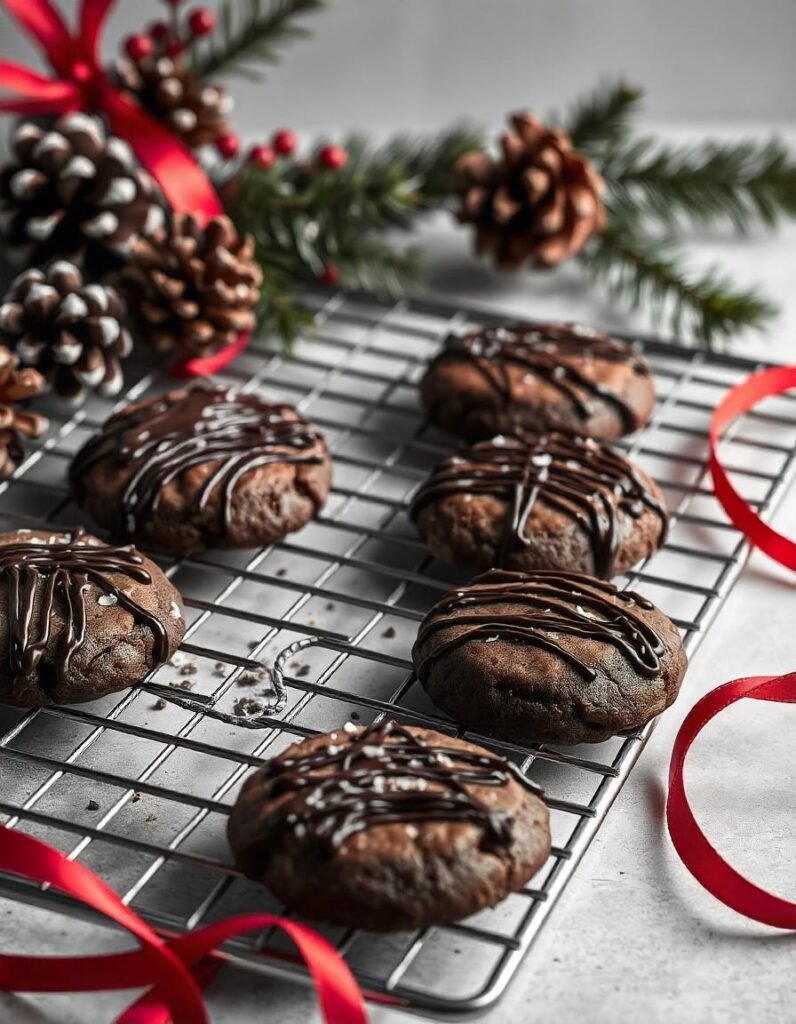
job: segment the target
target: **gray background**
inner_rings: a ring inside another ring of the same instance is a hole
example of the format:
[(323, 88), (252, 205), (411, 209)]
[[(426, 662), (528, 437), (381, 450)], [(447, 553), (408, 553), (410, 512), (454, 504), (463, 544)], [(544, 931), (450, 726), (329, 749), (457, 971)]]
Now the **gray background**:
[[(267, 86), (241, 85), (238, 121), (241, 131), (252, 136), (284, 123), (312, 132), (352, 127), (370, 130), (435, 128), (464, 114), (486, 125), (496, 125), (507, 111), (522, 105), (548, 111), (591, 89), (600, 76), (623, 74), (647, 87), (649, 116), (659, 120), (776, 120), (796, 117), (796, 74), (793, 63), (793, 42), (796, 37), (796, 3), (792, 0), (603, 0), (598, 4), (581, 0), (336, 0), (327, 11), (306, 20), (313, 26), (314, 39), (294, 45), (285, 64), (271, 72)], [(141, 26), (142, 17), (156, 16), (160, 4), (120, 1), (107, 34), (107, 55), (118, 37)], [(18, 57), (31, 55), (4, 17), (0, 23), (4, 54)], [(73, 12), (76, 0), (64, 0), (63, 7)]]

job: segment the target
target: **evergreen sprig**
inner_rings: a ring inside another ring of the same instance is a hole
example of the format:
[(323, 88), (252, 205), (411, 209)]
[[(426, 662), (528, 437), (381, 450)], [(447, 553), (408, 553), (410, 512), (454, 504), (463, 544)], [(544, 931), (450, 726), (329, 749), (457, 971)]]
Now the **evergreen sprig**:
[(632, 128), (632, 118), (638, 110), (643, 94), (642, 89), (621, 80), (617, 82), (606, 82), (596, 89), (594, 93), (575, 104), (564, 122), (564, 126), (572, 141), (574, 148), (587, 154), (593, 159), (599, 160), (606, 150), (619, 146), (629, 138)]
[(263, 77), (258, 65), (278, 63), (281, 57), (281, 48), (308, 35), (306, 27), (300, 23), (300, 19), (325, 7), (325, 0), (222, 0), (219, 10), (217, 31), (196, 47), (192, 57), (193, 66), (198, 75), (203, 78), (228, 74), (236, 74), (255, 79)]
[(330, 263), (339, 270), (345, 284), (397, 292), (403, 283), (417, 280), (419, 263), (416, 252), (397, 250), (374, 236), (387, 229), (409, 229), (422, 215), (440, 207), (451, 195), (453, 167), (460, 154), (483, 144), (479, 136), (467, 127), (451, 129), (430, 141), (399, 136), (375, 150), (359, 137), (348, 138), (343, 144), (349, 158), (343, 170), (324, 171), (314, 156), (309, 163), (279, 162), (268, 171), (249, 166), (243, 172), (236, 197), (229, 205), (240, 227), (255, 236), (263, 263), (290, 266), (301, 279), (317, 279)]
[(742, 232), (758, 222), (771, 227), (786, 217), (796, 217), (796, 163), (783, 143), (775, 138), (762, 143), (749, 140), (735, 143), (704, 143), (693, 146), (667, 146), (652, 138), (642, 138), (618, 147), (608, 155), (601, 168), (614, 202), (620, 205), (623, 218), (647, 222), (652, 219), (670, 227), (686, 221), (696, 226), (729, 223)]
[(635, 226), (625, 223), (620, 225), (615, 219), (603, 233), (595, 237), (579, 258), (593, 278), (606, 284), (613, 295), (633, 309), (643, 308), (675, 339), (700, 341), (708, 347), (718, 347), (743, 329), (760, 330), (777, 311), (776, 307), (754, 290), (740, 289), (715, 267), (696, 273), (688, 271), (683, 253), (657, 238), (653, 239), (641, 234)]

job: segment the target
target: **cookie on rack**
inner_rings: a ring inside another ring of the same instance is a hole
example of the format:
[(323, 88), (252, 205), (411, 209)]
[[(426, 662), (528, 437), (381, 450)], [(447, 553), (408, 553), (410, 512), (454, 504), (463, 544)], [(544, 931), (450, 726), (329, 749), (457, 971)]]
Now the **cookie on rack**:
[(647, 421), (654, 405), (654, 387), (649, 364), (631, 345), (589, 328), (572, 324), (529, 324), (517, 323), (448, 337), (441, 352), (431, 362), (420, 385), (422, 402), (433, 423), (472, 442), (521, 429), (539, 433), (566, 428), (607, 442), (640, 429)]
[(131, 546), (112, 547), (78, 528), (65, 533), (28, 530), (0, 534), (0, 703), (23, 707), (85, 702), (136, 684), (175, 652), (185, 631), (180, 595), (158, 567)]
[(583, 574), (548, 570), (523, 573), (494, 569), (474, 578), (469, 584), (446, 594), (424, 617), (413, 650), (416, 673), (434, 703), (465, 728), (500, 739), (523, 744), (542, 742), (568, 744), (602, 741), (615, 734), (640, 728), (675, 701), (686, 669), (687, 658), (676, 626), (646, 598)]
[(292, 909), (304, 916), (342, 926), (382, 932), (412, 929), (459, 920), (496, 903), (525, 884), (545, 862), (550, 852), (549, 814), (538, 789), (512, 763), (477, 746), (436, 732), (390, 721), (364, 728), (351, 726), (293, 744), (247, 779), (229, 818), (229, 838), (238, 866), (247, 876), (261, 882)]
[(497, 566), (514, 570), (563, 569), (607, 578), (619, 574), (656, 550), (666, 537), (668, 518), (661, 492), (645, 472), (616, 451), (580, 435), (555, 432), (542, 436), (520, 432), (475, 444), (440, 462), (413, 500), (410, 515), (433, 554), (444, 561), (476, 572)]
[(212, 547), (252, 547), (278, 540), (309, 522), (323, 505), (331, 484), (331, 457), (322, 435), (289, 405), (268, 403), (256, 395), (219, 386), (176, 389), (160, 396), (129, 405), (111, 417), (77, 454), (70, 468), (71, 489), (76, 502), (116, 539), (131, 539), (173, 555), (191, 554)]

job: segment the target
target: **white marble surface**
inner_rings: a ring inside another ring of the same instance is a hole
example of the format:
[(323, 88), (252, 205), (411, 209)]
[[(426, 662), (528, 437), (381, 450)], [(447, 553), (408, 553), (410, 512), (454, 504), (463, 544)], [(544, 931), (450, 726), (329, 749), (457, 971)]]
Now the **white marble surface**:
[[(540, 1024), (588, 1019), (591, 1024), (622, 1024), (644, 1018), (646, 1023), (711, 1024), (742, 1020), (766, 1024), (792, 1019), (793, 966), (796, 937), (746, 922), (708, 896), (681, 867), (664, 831), (662, 812), (669, 753), (678, 724), (699, 696), (719, 683), (743, 674), (786, 671), (796, 668), (793, 624), (796, 607), (792, 576), (755, 554), (691, 665), (679, 703), (665, 715), (598, 836), (504, 1001), (483, 1019), (492, 1023), (522, 1020)], [(796, 898), (796, 859), (793, 855), (793, 822), (796, 818), (796, 764), (792, 739), (796, 726), (796, 707), (748, 704), (736, 707), (708, 727), (689, 764), (688, 780), (696, 809), (718, 849), (761, 884)], [(628, 326), (628, 321), (582, 284), (573, 270), (550, 276), (498, 279), (461, 258), (462, 239), (445, 228), (431, 226), (426, 237), (433, 259), (431, 283), (439, 293), (535, 315), (580, 318), (611, 326)], [(773, 235), (760, 235), (741, 242), (717, 235), (694, 246), (698, 259), (719, 258), (743, 282), (760, 281), (783, 306), (783, 315), (767, 337), (745, 340), (739, 351), (763, 358), (796, 362), (796, 225)], [(301, 987), (228, 970), (210, 988), (207, 1001), (216, 1024), (247, 1024), (259, 1020), (295, 1024), (316, 1019), (311, 992)], [(117, 949), (121, 940), (100, 929), (0, 900), (0, 949), (34, 952)], [(114, 994), (85, 997), (0, 997), (0, 1020), (25, 1024), (82, 1024), (107, 1020), (127, 1001)], [(781, 505), (775, 521), (784, 531), (796, 532), (796, 488)], [(373, 1008), (373, 1024), (401, 1024), (404, 1014)]]

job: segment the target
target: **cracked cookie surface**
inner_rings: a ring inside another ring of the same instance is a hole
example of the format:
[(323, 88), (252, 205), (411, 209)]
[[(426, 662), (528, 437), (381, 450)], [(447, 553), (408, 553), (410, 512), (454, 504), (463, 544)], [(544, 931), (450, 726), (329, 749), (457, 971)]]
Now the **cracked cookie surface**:
[(180, 595), (156, 564), (130, 546), (111, 547), (78, 528), (65, 533), (28, 530), (0, 534), (0, 703), (26, 707), (84, 702), (135, 684), (174, 653), (186, 631)]
[(549, 814), (538, 789), (513, 764), (483, 748), (437, 732), (387, 721), (365, 728), (351, 726), (293, 744), (247, 779), (230, 816), (229, 839), (239, 867), (247, 876), (261, 882), (293, 910), (305, 916), (338, 925), (378, 931), (406, 930), (458, 920), (496, 903), (525, 884), (545, 862), (550, 850)]
[(569, 744), (600, 741), (646, 724), (675, 700), (688, 662), (677, 627), (650, 602), (636, 593), (618, 590), (613, 584), (578, 573), (540, 570), (526, 573), (492, 569), (444, 596), (424, 617), (413, 650), (415, 669), (430, 698), (461, 725), (485, 735), (522, 744), (541, 742)]
[(331, 482), (331, 459), (324, 438), (290, 405), (268, 403), (259, 397), (220, 386), (173, 390), (159, 397), (128, 405), (109, 419), (78, 452), (70, 468), (71, 489), (76, 502), (117, 540), (133, 540), (173, 555), (191, 554), (213, 547), (254, 547), (277, 540), (305, 525), (324, 504)]

